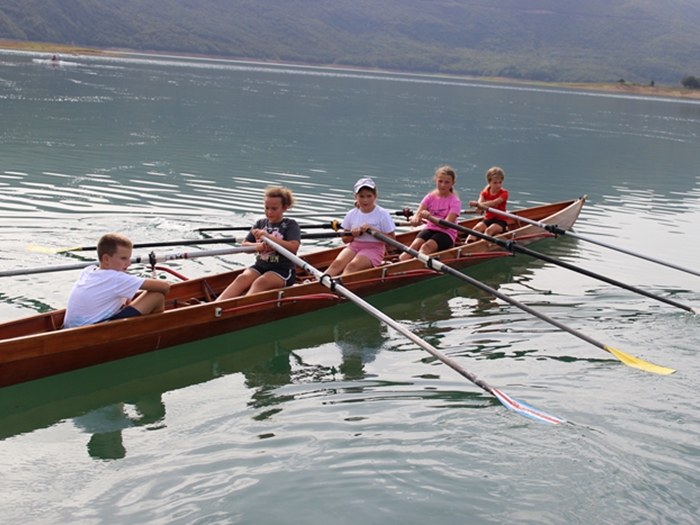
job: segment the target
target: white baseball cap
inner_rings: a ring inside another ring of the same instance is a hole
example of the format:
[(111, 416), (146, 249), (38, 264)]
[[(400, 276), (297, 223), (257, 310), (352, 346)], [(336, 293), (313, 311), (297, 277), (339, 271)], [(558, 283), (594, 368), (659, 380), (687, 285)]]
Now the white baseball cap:
[(376, 189), (376, 185), (372, 179), (370, 178), (362, 178), (357, 181), (354, 186), (354, 192), (357, 193), (363, 188), (366, 187), (372, 189)]

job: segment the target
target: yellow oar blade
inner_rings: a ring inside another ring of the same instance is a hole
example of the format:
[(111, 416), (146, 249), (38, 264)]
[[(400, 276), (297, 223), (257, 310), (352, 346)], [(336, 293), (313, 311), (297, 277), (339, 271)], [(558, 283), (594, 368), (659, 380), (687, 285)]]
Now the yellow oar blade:
[(80, 251), (83, 249), (80, 247), (66, 248), (60, 249), (56, 249), (38, 246), (31, 245), (26, 247), (27, 250), (45, 253), (62, 253), (72, 251)]
[(623, 352), (605, 345), (604, 349), (612, 354), (625, 364), (632, 367), (645, 371), (662, 375), (668, 375), (674, 373), (676, 370), (647, 362)]
[(56, 253), (55, 249), (38, 246), (34, 246), (32, 245), (26, 247), (27, 250), (45, 253)]

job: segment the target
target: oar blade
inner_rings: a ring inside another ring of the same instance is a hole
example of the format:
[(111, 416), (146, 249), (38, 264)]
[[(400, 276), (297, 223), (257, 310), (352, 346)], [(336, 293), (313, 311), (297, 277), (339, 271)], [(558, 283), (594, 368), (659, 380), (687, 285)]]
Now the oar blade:
[(44, 253), (48, 253), (57, 254), (70, 252), (75, 251), (83, 251), (84, 247), (74, 247), (57, 249), (55, 248), (50, 248), (32, 245), (26, 247), (27, 250)]
[(32, 245), (26, 247), (27, 250), (44, 253), (57, 253), (57, 250), (55, 249), (38, 246)]
[(666, 367), (647, 362), (631, 355), (608, 346), (604, 346), (604, 349), (616, 357), (622, 362), (627, 365), (647, 372), (655, 373), (661, 375), (668, 375), (677, 371), (671, 368)]
[(566, 420), (560, 417), (549, 414), (520, 401), (514, 399), (508, 396), (496, 388), (491, 388), (491, 394), (493, 395), (507, 408), (519, 414), (537, 421), (549, 424), (562, 424), (567, 422)]

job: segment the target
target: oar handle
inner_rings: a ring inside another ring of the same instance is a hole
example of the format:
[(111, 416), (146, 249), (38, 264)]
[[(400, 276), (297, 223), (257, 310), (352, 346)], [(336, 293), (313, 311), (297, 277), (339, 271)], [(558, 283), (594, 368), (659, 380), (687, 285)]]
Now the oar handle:
[(392, 215), (397, 216), (404, 217), (408, 220), (415, 213), (409, 208), (407, 207), (402, 210), (395, 211), (391, 213)]

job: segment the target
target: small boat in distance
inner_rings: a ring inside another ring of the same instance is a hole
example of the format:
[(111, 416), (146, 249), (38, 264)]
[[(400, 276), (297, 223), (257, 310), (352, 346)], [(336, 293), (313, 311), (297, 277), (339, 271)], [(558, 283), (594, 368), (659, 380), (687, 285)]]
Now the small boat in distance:
[[(214, 302), (215, 298), (228, 286), (243, 269), (216, 274), (173, 284), (166, 299), (166, 312), (68, 329), (62, 328), (65, 310), (56, 310), (0, 324), (0, 387), (6, 386), (191, 342), (326, 308), (345, 301), (342, 296), (331, 292), (308, 272), (298, 267), (296, 284), (290, 287)], [(384, 265), (342, 276), (343, 287), (362, 297), (385, 292), (443, 274), (425, 267), (418, 259), (398, 261), (399, 253), (387, 248)], [(579, 216), (586, 197), (514, 211), (508, 222), (508, 232), (498, 237), (525, 245), (554, 236), (541, 228), (518, 219), (522, 218), (567, 229), (571, 228)], [(466, 245), (462, 234), (454, 247), (434, 255), (444, 264), (458, 270), (510, 254), (497, 245), (481, 240)], [(344, 247), (340, 246), (303, 255), (304, 261), (317, 269), (325, 270)], [(420, 230), (416, 229), (395, 236), (400, 243), (410, 245)], [(482, 218), (477, 217), (458, 223), (472, 229)]]
[(46, 59), (33, 58), (32, 61), (34, 63), (55, 67), (74, 67), (80, 65), (80, 63), (63, 60), (59, 53), (54, 53), (50, 58)]

